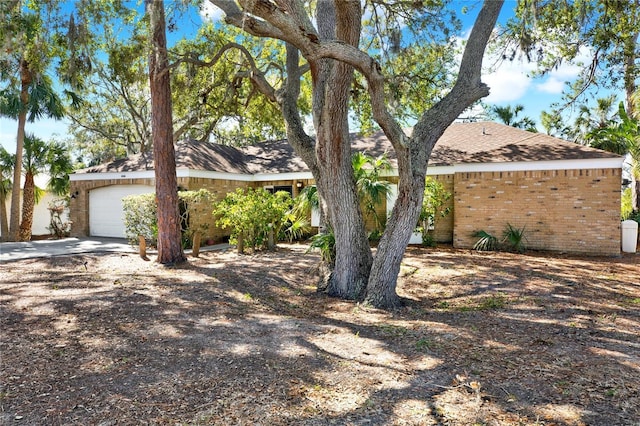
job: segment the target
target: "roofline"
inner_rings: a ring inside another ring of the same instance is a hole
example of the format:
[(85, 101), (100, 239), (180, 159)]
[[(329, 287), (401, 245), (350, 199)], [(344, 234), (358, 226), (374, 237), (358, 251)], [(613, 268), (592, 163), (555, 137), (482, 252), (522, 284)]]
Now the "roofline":
[[(624, 157), (617, 157), (613, 158), (584, 159), (572, 160), (557, 160), (526, 162), (472, 163), (461, 163), (448, 166), (428, 166), (427, 175), (441, 175), (470, 172), (494, 172), (519, 171), (597, 169), (603, 169), (622, 168), (624, 161)], [(199, 178), (219, 179), (250, 182), (261, 182), (273, 180), (290, 180), (313, 179), (311, 172), (264, 173), (254, 174), (230, 173), (210, 171), (185, 169), (176, 169), (177, 178), (191, 177)], [(115, 172), (74, 173), (70, 175), (70, 181), (149, 179), (155, 178), (155, 173), (152, 169), (143, 171)], [(398, 176), (397, 169), (383, 175), (387, 176)]]

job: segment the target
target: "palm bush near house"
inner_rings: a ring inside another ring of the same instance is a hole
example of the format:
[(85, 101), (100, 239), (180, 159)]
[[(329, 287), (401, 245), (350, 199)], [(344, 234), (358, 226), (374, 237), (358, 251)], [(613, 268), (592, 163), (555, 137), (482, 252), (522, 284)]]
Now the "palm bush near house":
[(495, 236), (483, 230), (476, 231), (471, 235), (478, 239), (473, 248), (478, 251), (491, 251), (503, 249), (520, 253), (524, 252), (526, 248), (525, 242), (527, 238), (525, 234), (525, 227), (518, 228), (508, 223), (507, 224), (503, 232), (503, 237), (501, 241)]
[(473, 232), (472, 236), (480, 239), (474, 244), (473, 248), (478, 251), (492, 251), (497, 249), (498, 245), (498, 239), (494, 235), (490, 234), (483, 230)]
[(640, 211), (634, 211), (632, 203), (632, 192), (631, 188), (627, 188), (622, 192), (621, 205), (621, 220), (633, 220), (640, 223)]
[(517, 228), (508, 223), (503, 233), (503, 243), (506, 243), (511, 250), (516, 252), (521, 253), (525, 251), (525, 242), (526, 238), (525, 233), (525, 227)]
[(428, 176), (425, 181), (425, 188), (422, 207), (419, 218), (417, 230), (422, 233), (423, 239), (423, 245), (428, 246), (435, 246), (436, 241), (433, 233), (436, 223), (439, 219), (447, 216), (451, 212), (451, 207), (445, 207), (446, 202), (451, 199), (452, 194), (444, 188), (443, 184)]

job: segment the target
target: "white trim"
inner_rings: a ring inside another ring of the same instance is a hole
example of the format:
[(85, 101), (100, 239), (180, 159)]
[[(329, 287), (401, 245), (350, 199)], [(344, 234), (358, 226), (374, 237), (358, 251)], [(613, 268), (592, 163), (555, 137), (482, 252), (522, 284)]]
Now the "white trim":
[(155, 172), (152, 170), (147, 170), (143, 171), (123, 172), (103, 172), (81, 173), (74, 173), (69, 175), (71, 181), (84, 181), (97, 180), (95, 181), (108, 180), (133, 179), (142, 179), (155, 178)]
[(623, 158), (602, 158), (598, 159), (566, 160), (537, 161), (531, 162), (512, 162), (490, 163), (473, 163), (455, 164), (453, 167), (455, 173), (470, 172), (491, 172), (514, 171), (562, 170), (593, 169), (601, 169), (622, 168)]
[(456, 166), (428, 166), (427, 169), (427, 175), (449, 175), (454, 174), (457, 170), (456, 171)]
[[(622, 168), (624, 157), (615, 158), (586, 159), (578, 160), (560, 160), (520, 162), (472, 163), (461, 163), (450, 166), (428, 166), (426, 175), (444, 175), (468, 172), (492, 172), (515, 171), (596, 169)], [(217, 179), (251, 182), (257, 182), (277, 180), (302, 180), (313, 179), (312, 172), (296, 172), (267, 174), (263, 173), (255, 174), (228, 173), (211, 171), (182, 169), (176, 169), (177, 177), (187, 177)], [(71, 181), (142, 179), (155, 179), (155, 173), (152, 169), (143, 171), (115, 172), (74, 173), (69, 176)], [(395, 168), (392, 172), (383, 174), (387, 176), (399, 176)]]
[(313, 179), (313, 176), (311, 172), (291, 172), (287, 173), (261, 174), (256, 174), (252, 175), (254, 181), (287, 180), (296, 180)]
[[(285, 173), (263, 174), (252, 174), (230, 173), (200, 170), (182, 169), (177, 169), (176, 174), (178, 178), (187, 177), (216, 179), (240, 181), (253, 182), (276, 180), (294, 180), (313, 179), (312, 172), (297, 172)], [(141, 179), (155, 179), (155, 173), (152, 169), (143, 171), (111, 172), (75, 173), (69, 175), (71, 181), (88, 181), (93, 180), (97, 181), (108, 180)]]
[(242, 181), (254, 181), (253, 175), (244, 174), (238, 173), (230, 173), (211, 171), (201, 170), (181, 169), (176, 170), (178, 178), (183, 177), (204, 178), (225, 180)]

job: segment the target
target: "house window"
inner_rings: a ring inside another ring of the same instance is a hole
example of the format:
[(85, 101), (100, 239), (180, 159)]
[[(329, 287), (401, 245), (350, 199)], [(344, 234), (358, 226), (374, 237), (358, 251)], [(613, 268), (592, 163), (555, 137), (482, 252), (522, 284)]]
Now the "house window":
[(290, 185), (279, 185), (281, 186), (275, 185), (277, 186), (265, 186), (264, 189), (272, 194), (280, 191), (288, 192), (293, 198), (293, 187)]

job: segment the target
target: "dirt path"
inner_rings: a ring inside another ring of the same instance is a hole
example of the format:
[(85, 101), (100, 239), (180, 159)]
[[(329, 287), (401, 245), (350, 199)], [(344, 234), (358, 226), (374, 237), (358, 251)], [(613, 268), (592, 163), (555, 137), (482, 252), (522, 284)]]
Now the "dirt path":
[(315, 293), (316, 254), (306, 254), (304, 246), (289, 245), (276, 252), (242, 257), (230, 252), (211, 252), (180, 267), (163, 268), (134, 256), (110, 254), (20, 261), (0, 266), (0, 425), (187, 425), (471, 425), (638, 425), (640, 416), (640, 256), (630, 255), (613, 259), (555, 257), (539, 254), (480, 253), (446, 248), (435, 250), (410, 248), (405, 259), (398, 290), (408, 303), (393, 314)]

